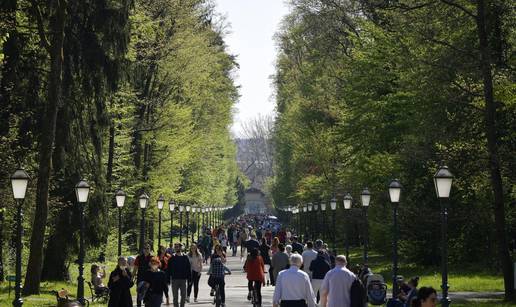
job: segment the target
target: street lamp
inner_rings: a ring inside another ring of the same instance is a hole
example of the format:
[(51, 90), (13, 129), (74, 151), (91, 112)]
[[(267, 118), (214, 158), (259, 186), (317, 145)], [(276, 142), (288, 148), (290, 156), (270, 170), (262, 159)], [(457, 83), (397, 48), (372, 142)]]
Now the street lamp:
[(23, 225), (22, 224), (23, 214), (22, 210), (28, 184), (30, 178), (24, 169), (17, 169), (11, 177), (12, 193), (17, 204), (16, 227), (16, 246), (15, 289), (15, 298), (12, 303), (14, 307), (21, 307), (23, 304), (23, 300), (21, 296), (21, 292), (22, 248)]
[(140, 251), (143, 255), (144, 250), (145, 240), (145, 230), (146, 232), (145, 225), (145, 216), (147, 205), (148, 205), (149, 197), (144, 191), (139, 197), (139, 206), (141, 210), (141, 215), (140, 244)]
[(324, 202), (321, 202), (320, 206), (322, 214), (323, 233), (322, 238), (323, 236), (323, 240), (327, 240), (327, 230), (326, 215), (325, 210), (326, 212), (326, 202), (322, 201)]
[(318, 213), (319, 205), (318, 203), (314, 203), (313, 205), (314, 215), (314, 220), (315, 226), (314, 224), (313, 238), (314, 242), (317, 238), (318, 239), (319, 234), (319, 230)]
[(368, 214), (367, 210), (369, 206), (370, 202), (371, 196), (370, 192), (367, 187), (361, 192), (361, 201), (364, 213), (364, 217), (366, 225), (365, 229), (364, 242), (364, 265), (367, 265), (368, 261)]
[(169, 203), (170, 219), (170, 242), (172, 245), (173, 241), (173, 226), (174, 222), (173, 219), (174, 211), (176, 206), (174, 200), (170, 200)]
[(157, 201), (157, 206), (159, 211), (158, 222), (158, 247), (162, 246), (161, 245), (161, 230), (162, 214), (162, 210), (164, 206), (165, 202), (165, 199), (163, 195), (160, 195)]
[(201, 240), (200, 239), (201, 229), (201, 219), (202, 211), (201, 207), (197, 207), (196, 210), (197, 215), (196, 215), (197, 233), (197, 241)]
[[(345, 228), (346, 226), (345, 237), (345, 245), (346, 259), (348, 259), (349, 259), (349, 232), (349, 213), (348, 213), (351, 208), (353, 199), (350, 193), (348, 193), (344, 196), (343, 203), (346, 214), (346, 221)], [(348, 264), (349, 262), (349, 260), (348, 260)]]
[(180, 219), (179, 217), (180, 223), (180, 229), (179, 236), (179, 240), (182, 244), (183, 225), (182, 217), (184, 209), (184, 205), (179, 204), (181, 205), (179, 205)]
[(330, 203), (330, 207), (332, 211), (332, 237), (333, 249), (336, 255), (336, 233), (335, 218), (335, 214), (337, 207), (337, 200), (334, 195), (331, 200)]
[(119, 189), (115, 194), (116, 203), (118, 210), (118, 256), (120, 257), (122, 253), (121, 249), (122, 249), (121, 245), (122, 241), (122, 209), (125, 203), (126, 194), (123, 190)]
[(187, 204), (185, 207), (186, 211), (186, 245), (189, 246), (189, 232), (190, 228), (189, 221), (189, 213), (191, 209), (191, 206)]
[(393, 248), (393, 293), (392, 297), (396, 299), (398, 292), (397, 276), (398, 274), (398, 257), (397, 253), (398, 253), (397, 249), (398, 239), (398, 231), (397, 218), (398, 212), (397, 212), (402, 186), (398, 180), (394, 179), (389, 185), (389, 192), (390, 200), (393, 206), (393, 225), (394, 229)]
[(441, 224), (442, 246), (441, 252), (442, 280), (442, 293), (441, 306), (448, 307), (451, 301), (448, 295), (448, 291), (449, 287), (448, 282), (448, 273), (447, 262), (448, 258), (447, 243), (448, 239), (447, 234), (448, 221), (447, 202), (443, 200), (449, 199), (452, 184), (454, 177), (452, 173), (449, 170), (447, 166), (441, 166), (434, 176), (434, 184), (437, 196), (439, 199), (441, 210)]
[(84, 279), (83, 275), (84, 267), (84, 259), (85, 255), (84, 246), (84, 204), (87, 202), (90, 190), (89, 184), (84, 180), (79, 181), (75, 187), (76, 198), (79, 205), (80, 215), (80, 227), (79, 250), (79, 260), (78, 258), (79, 272), (78, 280), (77, 297), (78, 300), (83, 306), (85, 302), (84, 293)]

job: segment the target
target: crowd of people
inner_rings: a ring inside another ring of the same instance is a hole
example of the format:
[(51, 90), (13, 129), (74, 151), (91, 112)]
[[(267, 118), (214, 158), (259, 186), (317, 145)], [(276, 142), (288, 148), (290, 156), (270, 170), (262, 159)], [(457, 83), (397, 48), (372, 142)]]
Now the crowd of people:
[[(130, 289), (136, 287), (136, 306), (157, 307), (165, 302), (168, 306), (172, 300), (173, 307), (184, 307), (190, 300), (193, 293), (193, 302), (198, 302), (199, 284), (203, 267), (208, 266), (208, 284), (212, 289), (210, 295), (214, 295), (214, 289), (218, 287), (222, 305), (225, 306), (225, 275), (232, 273), (226, 265), (227, 257), (238, 257), (238, 251), (247, 278), (248, 300), (255, 299), (259, 306), (262, 302), (262, 286), (274, 286), (273, 307), (347, 307), (364, 306), (366, 297), (363, 284), (360, 280), (360, 272), (349, 270), (347, 257), (330, 252), (327, 245), (320, 239), (313, 241), (307, 240), (303, 242), (290, 230), (277, 223), (272, 223), (263, 215), (249, 215), (240, 217), (229, 224), (213, 228), (204, 225), (198, 241), (185, 248), (182, 243), (171, 243), (169, 247), (160, 246), (155, 256), (149, 244), (145, 245), (140, 255), (134, 258), (119, 257), (117, 266), (111, 273), (106, 287), (102, 281), (106, 274), (104, 268), (94, 265), (91, 269), (93, 284), (97, 293), (108, 293), (109, 297), (108, 307), (133, 307), (133, 300)], [(437, 298), (435, 289), (423, 287), (417, 290), (418, 279), (414, 278), (400, 287), (400, 294), (393, 302), (392, 306), (413, 307), (435, 307)]]

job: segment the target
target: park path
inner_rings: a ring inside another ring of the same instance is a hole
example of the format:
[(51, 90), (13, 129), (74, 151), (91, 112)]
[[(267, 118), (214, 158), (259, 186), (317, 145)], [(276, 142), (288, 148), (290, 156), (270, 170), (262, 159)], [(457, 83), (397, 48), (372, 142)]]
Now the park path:
[[(232, 271), (232, 275), (227, 275), (225, 279), (226, 283), (226, 307), (238, 307), (253, 306), (247, 299), (248, 290), (247, 289), (247, 281), (245, 273), (243, 271), (243, 264), (238, 253), (237, 257), (228, 256), (226, 266)], [(206, 273), (208, 269), (208, 265), (204, 265), (203, 271), (200, 282), (200, 290), (197, 304), (193, 302), (193, 292), (191, 296), (191, 302), (186, 304), (186, 306), (213, 306), (213, 297), (209, 296), (210, 288), (207, 284), (208, 276)], [(262, 297), (263, 307), (272, 307), (273, 286), (267, 286), (262, 288)], [(172, 306), (172, 295), (171, 292), (169, 293), (171, 306)], [(161, 306), (167, 306), (165, 303)]]

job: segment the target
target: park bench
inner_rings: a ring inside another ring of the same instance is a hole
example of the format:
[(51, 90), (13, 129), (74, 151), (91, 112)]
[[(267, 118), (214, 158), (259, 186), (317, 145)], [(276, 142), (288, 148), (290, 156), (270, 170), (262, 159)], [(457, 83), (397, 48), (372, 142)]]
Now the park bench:
[(96, 291), (94, 288), (94, 287), (91, 282), (87, 281), (87, 283), (89, 287), (91, 295), (91, 300), (92, 302), (107, 303), (107, 302), (109, 298), (109, 291), (107, 288), (106, 291)]

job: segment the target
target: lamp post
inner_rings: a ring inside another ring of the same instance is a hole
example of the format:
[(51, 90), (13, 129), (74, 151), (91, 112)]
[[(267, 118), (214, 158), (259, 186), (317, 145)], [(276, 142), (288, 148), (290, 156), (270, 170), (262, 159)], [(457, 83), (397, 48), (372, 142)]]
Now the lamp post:
[(165, 202), (165, 199), (163, 195), (160, 195), (157, 201), (157, 206), (159, 211), (158, 215), (158, 249), (160, 245), (161, 247), (161, 232), (162, 214), (162, 210), (164, 206)]
[(183, 227), (183, 223), (182, 218), (184, 209), (184, 205), (179, 204), (181, 205), (177, 206), (179, 207), (179, 217), (180, 225), (179, 240), (182, 244)]
[(364, 256), (363, 254), (364, 260), (364, 265), (368, 265), (368, 238), (369, 234), (368, 223), (368, 213), (367, 211), (370, 203), (371, 195), (367, 187), (361, 192), (361, 201), (364, 213), (365, 224), (366, 224), (364, 235)]
[(330, 206), (332, 211), (332, 241), (333, 249), (336, 256), (336, 233), (335, 218), (335, 214), (337, 207), (337, 201), (335, 197), (335, 195), (331, 200), (330, 202)]
[(320, 205), (322, 216), (322, 223), (323, 227), (322, 231), (323, 233), (322, 238), (323, 240), (327, 240), (327, 232), (326, 215), (326, 202), (322, 201)]
[(304, 230), (303, 236), (303, 240), (306, 241), (306, 237), (308, 233), (308, 227), (309, 229), (308, 220), (308, 216), (307, 212), (308, 210), (308, 206), (305, 204), (303, 207), (304, 223), (303, 232)]
[(204, 227), (205, 223), (205, 208), (201, 208), (202, 218), (202, 227), (200, 228)]
[(447, 243), (448, 239), (447, 234), (448, 221), (447, 202), (446, 200), (449, 198), (452, 184), (454, 176), (452, 175), (447, 166), (441, 166), (434, 176), (434, 183), (437, 196), (439, 199), (441, 210), (441, 224), (442, 246), (441, 250), (442, 282), (442, 292), (441, 307), (448, 307), (451, 301), (448, 295), (448, 291), (449, 287), (448, 282), (448, 273), (447, 262), (448, 258)]
[(144, 191), (139, 197), (139, 206), (141, 210), (141, 215), (140, 236), (140, 252), (142, 255), (144, 251), (145, 239), (145, 233), (146, 229), (145, 224), (145, 216), (147, 205), (148, 205), (149, 197)]
[(344, 197), (343, 201), (344, 207), (346, 214), (346, 220), (345, 243), (345, 247), (346, 259), (348, 259), (348, 264), (349, 262), (349, 217), (349, 213), (348, 213), (351, 208), (352, 204), (352, 196), (348, 192)]
[(313, 241), (314, 230), (313, 223), (312, 213), (311, 213), (313, 209), (313, 204), (311, 203), (309, 203), (307, 207), (308, 207), (308, 211), (309, 229), (308, 234), (310, 235), (310, 239)]
[(21, 307), (23, 304), (23, 300), (21, 296), (21, 287), (22, 253), (22, 245), (23, 227), (22, 223), (23, 217), (23, 205), (26, 194), (28, 183), (30, 179), (29, 175), (22, 169), (17, 169), (11, 177), (12, 193), (17, 204), (16, 227), (16, 251), (15, 282), (15, 298), (12, 303), (14, 307)]
[(118, 210), (118, 256), (120, 257), (122, 253), (122, 209), (125, 203), (126, 194), (123, 190), (119, 189), (115, 194), (115, 197)]
[(314, 232), (313, 239), (315, 243), (315, 240), (319, 239), (319, 233), (320, 235), (319, 226), (318, 217), (319, 205), (318, 203), (314, 203), (313, 207), (314, 213), (314, 221), (315, 223), (314, 228)]
[(75, 187), (76, 198), (79, 205), (80, 214), (79, 253), (78, 261), (79, 269), (77, 296), (78, 300), (83, 306), (85, 302), (84, 293), (84, 279), (83, 275), (84, 267), (84, 258), (85, 254), (84, 247), (84, 205), (88, 199), (90, 188), (89, 184), (84, 180), (79, 181)]
[(189, 217), (189, 213), (191, 209), (191, 206), (187, 204), (185, 207), (186, 211), (186, 245), (189, 246), (189, 234), (190, 230)]
[(196, 211), (197, 213), (197, 220), (196, 218), (197, 224), (197, 241), (201, 240), (200, 239), (201, 229), (201, 219), (202, 211), (201, 207), (197, 207)]
[(170, 220), (170, 244), (174, 243), (173, 242), (173, 227), (174, 221), (173, 219), (175, 207), (175, 202), (172, 200), (169, 201)]
[(393, 234), (393, 293), (392, 297), (396, 299), (398, 292), (397, 276), (398, 274), (398, 257), (397, 253), (398, 253), (397, 249), (398, 239), (398, 231), (397, 218), (398, 212), (397, 212), (402, 186), (398, 180), (394, 179), (389, 186), (389, 194), (390, 200), (393, 206), (393, 225), (394, 229)]

